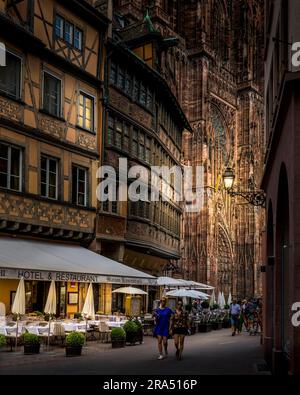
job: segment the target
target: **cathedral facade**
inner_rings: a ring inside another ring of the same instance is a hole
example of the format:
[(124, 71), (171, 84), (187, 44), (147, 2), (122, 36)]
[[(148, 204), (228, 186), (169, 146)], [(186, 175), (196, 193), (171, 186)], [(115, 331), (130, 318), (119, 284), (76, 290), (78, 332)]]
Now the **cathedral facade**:
[(231, 197), (224, 188), (222, 175), (227, 167), (233, 168), (235, 175), (235, 185), (239, 190), (248, 191), (258, 187), (261, 180), (264, 151), (263, 90), (263, 30), (264, 22), (263, 1), (259, 0), (121, 0), (113, 2), (113, 12), (125, 17), (127, 21), (126, 29), (142, 20), (148, 11), (155, 29), (165, 38), (176, 42), (158, 57), (156, 68), (165, 79), (182, 107), (194, 132), (186, 134), (183, 142), (182, 161), (183, 165), (204, 166), (204, 206), (198, 213), (184, 213), (182, 231), (181, 258), (173, 269), (185, 277), (214, 285), (216, 289), (241, 298), (261, 294), (261, 250), (264, 227), (264, 209), (249, 204), (243, 197)]

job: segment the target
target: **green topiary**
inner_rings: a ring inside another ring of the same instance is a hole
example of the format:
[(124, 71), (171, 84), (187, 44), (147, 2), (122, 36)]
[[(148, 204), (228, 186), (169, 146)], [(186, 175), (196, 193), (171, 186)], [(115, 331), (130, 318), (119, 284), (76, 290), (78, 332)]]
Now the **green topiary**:
[(137, 326), (138, 330), (142, 330), (143, 326), (142, 328), (142, 324), (138, 319), (134, 319), (133, 321)]
[(123, 329), (124, 329), (126, 333), (137, 333), (138, 331), (138, 327), (134, 321), (130, 320), (128, 321), (124, 324)]
[(6, 345), (6, 339), (4, 335), (0, 334), (0, 347), (2, 347)]
[(23, 338), (24, 344), (29, 345), (39, 344), (40, 342), (40, 338), (36, 334), (32, 334), (27, 332), (28, 333), (24, 333)]
[(204, 309), (208, 309), (209, 307), (209, 302), (205, 301), (204, 301), (201, 303), (201, 307)]
[(230, 309), (230, 306), (228, 304), (225, 304), (224, 309), (228, 309), (226, 310)]
[(76, 312), (75, 314), (74, 312), (74, 319), (82, 319), (82, 314), (80, 312)]
[(66, 345), (69, 346), (83, 346), (83, 345), (85, 341), (85, 337), (82, 333), (73, 331), (74, 332), (70, 332), (66, 337)]
[(125, 340), (126, 336), (125, 330), (122, 328), (113, 328), (111, 332), (111, 337), (112, 341), (114, 341)]
[(220, 307), (216, 302), (214, 305), (213, 303), (212, 310), (214, 310), (221, 308)]

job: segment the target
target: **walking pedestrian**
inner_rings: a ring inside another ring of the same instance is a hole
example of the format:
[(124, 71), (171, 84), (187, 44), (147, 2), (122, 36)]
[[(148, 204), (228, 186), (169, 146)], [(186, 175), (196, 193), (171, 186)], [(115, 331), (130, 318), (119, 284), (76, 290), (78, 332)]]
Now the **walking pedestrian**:
[(154, 311), (155, 326), (153, 336), (157, 337), (159, 354), (158, 359), (161, 360), (164, 358), (163, 353), (163, 349), (164, 347), (165, 356), (169, 355), (168, 354), (168, 339), (170, 330), (170, 326), (171, 316), (173, 315), (173, 311), (167, 306), (167, 301), (166, 297), (162, 297), (159, 307)]
[(241, 308), (239, 304), (238, 304), (236, 300), (233, 300), (233, 301), (230, 307), (230, 312), (232, 328), (232, 336), (235, 336), (237, 329), (238, 331), (239, 317), (241, 312)]
[(183, 308), (183, 303), (180, 299), (177, 304), (177, 307), (174, 314), (171, 319), (171, 333), (174, 338), (174, 342), (176, 350), (176, 356), (177, 360), (181, 360), (184, 347), (185, 336), (189, 333), (190, 328), (189, 317), (187, 312)]

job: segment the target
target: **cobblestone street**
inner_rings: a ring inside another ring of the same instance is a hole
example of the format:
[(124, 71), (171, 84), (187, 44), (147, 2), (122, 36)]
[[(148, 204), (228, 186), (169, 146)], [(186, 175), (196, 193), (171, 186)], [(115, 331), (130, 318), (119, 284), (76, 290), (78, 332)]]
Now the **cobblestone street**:
[(89, 342), (87, 347), (83, 351), (82, 357), (66, 358), (64, 348), (57, 348), (48, 352), (41, 349), (40, 355), (30, 356), (24, 356), (21, 346), (16, 354), (7, 350), (0, 352), (0, 374), (70, 374), (74, 375), (87, 374), (115, 374), (119, 375), (136, 374), (144, 375), (149, 374), (177, 375), (182, 374), (209, 375), (218, 374), (225, 375), (240, 374), (253, 375), (270, 373), (261, 369), (264, 365), (259, 336), (250, 336), (246, 333), (232, 337), (228, 329), (199, 334), (186, 338), (186, 345), (183, 360), (179, 362), (175, 359), (175, 353), (173, 341), (169, 341), (169, 357), (161, 361), (157, 361), (156, 341), (151, 337), (145, 337), (144, 345), (128, 346), (123, 349), (112, 349), (110, 344), (101, 344), (94, 342)]

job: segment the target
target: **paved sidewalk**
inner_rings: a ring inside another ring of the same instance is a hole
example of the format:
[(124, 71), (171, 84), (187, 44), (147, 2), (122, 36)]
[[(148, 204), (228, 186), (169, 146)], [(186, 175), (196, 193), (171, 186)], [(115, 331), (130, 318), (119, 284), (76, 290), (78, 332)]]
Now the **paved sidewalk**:
[(169, 357), (158, 362), (157, 357), (156, 340), (151, 337), (145, 337), (143, 345), (129, 346), (123, 349), (112, 349), (110, 344), (100, 344), (96, 342), (89, 342), (87, 347), (83, 349), (83, 355), (80, 357), (66, 358), (64, 348), (57, 348), (53, 351), (47, 352), (42, 349), (40, 355), (24, 356), (21, 349), (16, 353), (5, 351), (0, 351), (0, 374), (44, 374), (48, 375), (63, 374), (79, 375), (84, 374), (117, 374), (121, 375), (132, 374), (176, 375), (183, 374), (209, 375), (218, 374), (224, 375), (241, 374), (251, 375), (260, 374), (270, 374), (265, 371), (260, 371), (259, 366), (264, 365), (259, 336), (250, 336), (246, 333), (232, 337), (228, 329), (199, 334), (186, 338), (186, 345), (182, 361), (176, 361), (173, 341), (169, 340)]

